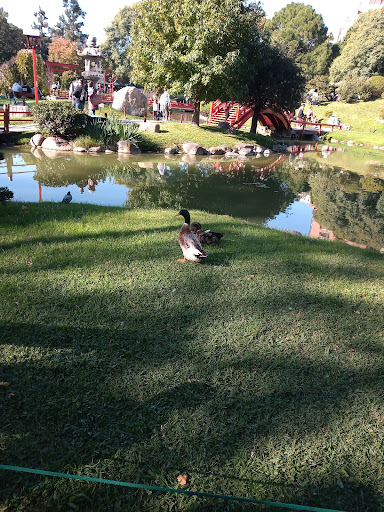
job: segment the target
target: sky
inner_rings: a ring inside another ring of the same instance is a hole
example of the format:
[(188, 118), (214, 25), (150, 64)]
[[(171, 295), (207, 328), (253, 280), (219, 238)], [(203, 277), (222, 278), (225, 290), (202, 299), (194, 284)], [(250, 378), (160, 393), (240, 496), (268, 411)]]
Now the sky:
[[(58, 21), (59, 15), (63, 14), (62, 0), (1, 0), (0, 5), (8, 14), (8, 21), (22, 29), (26, 33), (31, 32), (31, 26), (36, 20), (33, 13), (38, 11), (40, 6), (46, 13), (49, 25), (53, 27)], [(95, 0), (78, 0), (82, 10), (86, 12), (84, 21), (83, 33), (97, 37), (97, 44), (101, 44), (105, 39), (105, 27), (110, 25), (113, 19), (121, 8), (127, 5), (131, 5), (135, 0), (109, 0), (105, 2), (99, 2)], [(354, 17), (360, 4), (368, 0), (295, 0), (296, 2), (311, 5), (315, 11), (323, 16), (324, 23), (333, 34), (337, 36), (339, 29), (345, 22), (349, 15)], [(274, 13), (286, 6), (289, 1), (285, 0), (262, 0), (262, 5), (269, 19)]]

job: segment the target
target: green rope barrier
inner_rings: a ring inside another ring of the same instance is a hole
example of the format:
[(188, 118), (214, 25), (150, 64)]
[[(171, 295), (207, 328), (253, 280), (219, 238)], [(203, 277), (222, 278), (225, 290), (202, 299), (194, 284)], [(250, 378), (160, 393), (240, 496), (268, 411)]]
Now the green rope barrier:
[(266, 505), (283, 508), (313, 512), (344, 512), (339, 510), (327, 509), (315, 507), (275, 502), (235, 496), (184, 490), (180, 489), (168, 488), (150, 485), (118, 481), (93, 477), (48, 471), (15, 466), (5, 465), (0, 464), (0, 469), (13, 471), (30, 473), (40, 475), (71, 479), (85, 481), (135, 488), (147, 490), (163, 492), (169, 492), (193, 496), (230, 500)]

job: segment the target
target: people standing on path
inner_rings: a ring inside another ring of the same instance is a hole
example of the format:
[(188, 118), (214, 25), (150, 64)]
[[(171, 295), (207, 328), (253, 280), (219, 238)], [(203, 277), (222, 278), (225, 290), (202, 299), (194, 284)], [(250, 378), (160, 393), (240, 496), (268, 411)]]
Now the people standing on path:
[(169, 121), (170, 119), (170, 109), (171, 99), (166, 87), (165, 85), (164, 90), (164, 91), (160, 97), (160, 108), (162, 112), (163, 118), (165, 120)]
[(152, 107), (153, 109), (153, 119), (158, 121), (160, 114), (159, 109), (160, 111), (159, 104), (158, 100), (156, 96), (154, 96)]
[(311, 105), (307, 113), (307, 120), (310, 122), (312, 122), (313, 117), (314, 113), (313, 110), (312, 105)]
[(300, 107), (298, 111), (297, 118), (297, 119), (304, 120), (305, 115), (304, 112), (305, 104), (303, 103)]
[(87, 89), (84, 84), (84, 80), (82, 78), (78, 78), (70, 85), (69, 95), (69, 99), (71, 99), (72, 103), (76, 109), (84, 110), (85, 102), (88, 98)]
[(9, 86), (8, 91), (8, 97), (10, 105), (11, 105), (13, 101), (14, 104), (17, 104), (17, 102), (14, 91), (13, 92), (12, 86)]
[(99, 106), (100, 102), (101, 104), (102, 99), (97, 88), (95, 87), (94, 86), (93, 82), (89, 82), (88, 85), (88, 103), (89, 115), (95, 115), (96, 110), (98, 110)]

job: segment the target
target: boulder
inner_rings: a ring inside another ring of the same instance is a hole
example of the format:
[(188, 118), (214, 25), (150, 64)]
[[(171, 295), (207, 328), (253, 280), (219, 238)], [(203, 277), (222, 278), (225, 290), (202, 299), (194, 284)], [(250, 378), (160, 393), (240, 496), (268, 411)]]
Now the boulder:
[(86, 148), (79, 146), (77, 146), (73, 148), (73, 151), (77, 153), (83, 153), (87, 151)]
[(168, 155), (172, 155), (177, 154), (177, 149), (175, 148), (166, 148), (165, 147), (164, 154)]
[(141, 122), (139, 125), (139, 130), (142, 131), (153, 133), (159, 133), (160, 131), (160, 125), (159, 123), (149, 122)]
[(42, 142), (41, 147), (46, 150), (61, 151), (72, 151), (73, 149), (72, 145), (66, 140), (63, 139), (59, 137), (48, 137)]
[(223, 149), (225, 153), (227, 152), (231, 152), (232, 150), (233, 149), (229, 146), (225, 145), (218, 145), (220, 146), (216, 146), (218, 147), (216, 148)]
[(263, 153), (265, 149), (264, 147), (258, 145), (258, 146), (255, 147), (255, 152), (259, 154)]
[(112, 108), (123, 112), (125, 107), (125, 111), (127, 114), (139, 116), (144, 116), (147, 109), (147, 99), (142, 89), (137, 88), (132, 86), (128, 86), (114, 93), (114, 97), (113, 101)]
[(255, 154), (254, 150), (250, 148), (242, 148), (238, 150), (239, 155), (244, 156), (250, 156)]
[(226, 151), (223, 147), (212, 147), (208, 149), (208, 150), (211, 155), (223, 155), (227, 152)]
[(236, 143), (235, 145), (235, 149), (240, 150), (245, 149), (249, 149), (253, 151), (254, 151), (255, 147), (254, 144), (245, 142), (241, 142), (243, 143)]
[(118, 143), (118, 153), (133, 154), (140, 154), (141, 150), (133, 143), (129, 141), (124, 140), (120, 140)]
[(188, 154), (189, 155), (204, 155), (208, 154), (208, 150), (196, 143), (183, 143), (182, 146), (183, 152)]
[(45, 138), (42, 134), (35, 134), (30, 140), (31, 146), (36, 147), (40, 147)]
[(102, 147), (100, 146), (93, 146), (88, 149), (88, 152), (93, 153), (103, 152), (102, 151)]

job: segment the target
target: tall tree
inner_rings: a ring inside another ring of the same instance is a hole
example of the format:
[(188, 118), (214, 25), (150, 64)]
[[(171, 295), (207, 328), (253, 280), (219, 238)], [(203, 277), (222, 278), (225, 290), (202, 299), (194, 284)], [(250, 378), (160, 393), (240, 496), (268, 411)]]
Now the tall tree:
[(48, 19), (44, 10), (43, 10), (39, 4), (39, 11), (34, 13), (36, 20), (32, 25), (32, 29), (39, 31), (39, 46), (38, 51), (42, 57), (45, 62), (48, 58), (48, 46), (51, 41), (50, 37), (48, 36), (49, 30)]
[(236, 63), (243, 48), (247, 43), (250, 33), (257, 30), (257, 20), (263, 15), (262, 11), (248, 10), (240, 0), (186, 0), (178, 4), (171, 0), (143, 0), (138, 6), (138, 17), (132, 28), (132, 39), (128, 53), (133, 68), (132, 77), (135, 82), (144, 85), (147, 91), (154, 91), (166, 85), (174, 93), (184, 93), (193, 99), (194, 106), (193, 123), (199, 124), (200, 100), (208, 101), (227, 95), (230, 70)]
[(130, 61), (127, 55), (128, 48), (131, 41), (131, 27), (137, 15), (137, 11), (135, 7), (126, 6), (120, 9), (118, 13), (113, 20), (111, 25), (105, 29), (107, 36), (106, 41), (101, 45), (101, 49), (106, 53), (107, 57), (103, 63), (104, 69), (112, 69), (115, 76), (123, 83), (130, 82), (131, 66)]
[(4, 11), (4, 9), (0, 7), (0, 64), (8, 61), (11, 57), (15, 56), (20, 49), (25, 48), (26, 44), (26, 40), (21, 29), (12, 24), (8, 23), (8, 13)]
[(62, 63), (67, 64), (80, 64), (82, 59), (78, 56), (77, 51), (77, 46), (75, 42), (69, 40), (62, 37), (54, 37), (51, 42), (49, 46), (49, 57), (50, 61)]
[(271, 46), (266, 41), (254, 47), (250, 47), (243, 55), (244, 60), (248, 63), (247, 74), (243, 78), (240, 73), (234, 75), (239, 78), (231, 84), (234, 89), (231, 94), (241, 103), (253, 108), (254, 112), (252, 118), (251, 133), (256, 133), (258, 119), (262, 109), (268, 107), (282, 111), (289, 111), (294, 109), (301, 98), (304, 88), (305, 80), (298, 67), (292, 60), (281, 53), (279, 49)]
[(331, 63), (337, 54), (337, 46), (331, 44), (328, 35), (328, 29), (324, 24), (322, 16), (315, 11), (311, 6), (292, 2), (275, 14), (272, 19), (267, 21), (266, 28), (270, 35), (271, 43), (276, 46), (287, 56), (293, 59), (296, 64), (301, 68), (307, 80), (311, 79), (316, 75), (321, 75), (328, 74), (328, 70)]
[(384, 75), (384, 8), (369, 11), (360, 15), (355, 23), (347, 33), (341, 45), (341, 54), (333, 63), (330, 69), (330, 78), (333, 83), (337, 83), (343, 80), (349, 75), (354, 75), (366, 78), (375, 75)]
[(64, 14), (59, 16), (59, 20), (55, 27), (51, 29), (51, 36), (63, 37), (72, 41), (76, 42), (79, 46), (84, 44), (86, 41), (88, 36), (81, 31), (84, 24), (82, 21), (77, 21), (81, 18), (84, 19), (86, 14), (81, 8), (77, 0), (63, 0)]

